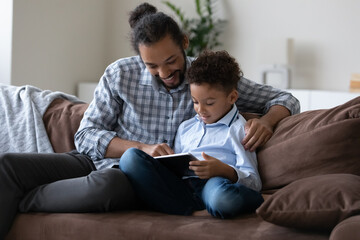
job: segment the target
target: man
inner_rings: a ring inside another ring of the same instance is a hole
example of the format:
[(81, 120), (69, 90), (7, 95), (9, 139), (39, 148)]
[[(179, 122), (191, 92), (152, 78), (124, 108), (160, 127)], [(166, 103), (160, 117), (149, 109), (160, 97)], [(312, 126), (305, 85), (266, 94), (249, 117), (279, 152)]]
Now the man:
[[(132, 13), (129, 20), (132, 30), (132, 44), (139, 56), (118, 60), (107, 68), (95, 92), (95, 97), (85, 114), (75, 138), (75, 144), (79, 152), (74, 152), (63, 154), (4, 154), (0, 156), (0, 240), (5, 237), (19, 209), (22, 212), (34, 211), (57, 212), (87, 212), (116, 210), (133, 207), (135, 196), (132, 188), (126, 177), (119, 169), (114, 168), (125, 149), (136, 147), (153, 156), (173, 153), (172, 146), (177, 128), (181, 122), (194, 116), (189, 88), (184, 76), (187, 66), (191, 64), (191, 58), (186, 57), (184, 51), (188, 45), (188, 40), (171, 17), (157, 11), (155, 7), (148, 4), (140, 4)], [(243, 79), (243, 85), (238, 88), (240, 96), (237, 102), (240, 111), (266, 113), (259, 119), (250, 120), (247, 125), (247, 134), (243, 142), (244, 147), (253, 151), (271, 137), (273, 127), (283, 118), (299, 111), (299, 102), (287, 93)]]

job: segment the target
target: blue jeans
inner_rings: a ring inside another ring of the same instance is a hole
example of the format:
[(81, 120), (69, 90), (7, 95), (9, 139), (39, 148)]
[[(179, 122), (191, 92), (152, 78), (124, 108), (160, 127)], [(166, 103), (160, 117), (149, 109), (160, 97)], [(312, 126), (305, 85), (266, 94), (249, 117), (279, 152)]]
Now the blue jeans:
[(223, 218), (230, 218), (242, 213), (254, 211), (263, 201), (261, 194), (238, 183), (233, 183), (228, 179), (220, 177), (214, 177), (207, 180), (196, 178), (182, 179), (178, 177), (158, 161), (144, 152), (135, 148), (131, 148), (124, 153), (119, 162), (120, 169), (126, 174), (134, 189), (139, 198), (143, 200), (148, 206), (154, 210), (170, 214), (185, 215), (191, 215), (193, 211), (207, 209), (212, 216)]

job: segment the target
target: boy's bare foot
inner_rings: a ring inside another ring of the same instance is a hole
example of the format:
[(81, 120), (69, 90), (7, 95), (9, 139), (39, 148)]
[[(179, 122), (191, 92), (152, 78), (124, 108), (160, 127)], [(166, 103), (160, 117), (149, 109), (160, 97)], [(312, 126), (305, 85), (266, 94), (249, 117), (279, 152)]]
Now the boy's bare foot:
[(211, 216), (209, 212), (205, 209), (206, 210), (194, 211), (192, 215), (193, 216), (200, 217)]

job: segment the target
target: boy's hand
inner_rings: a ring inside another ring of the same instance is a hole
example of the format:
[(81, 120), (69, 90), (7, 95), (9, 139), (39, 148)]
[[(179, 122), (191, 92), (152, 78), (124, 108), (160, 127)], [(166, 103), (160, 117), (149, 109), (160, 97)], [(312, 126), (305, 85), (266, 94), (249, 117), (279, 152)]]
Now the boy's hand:
[(202, 179), (208, 179), (212, 177), (219, 176), (225, 177), (233, 181), (233, 177), (235, 176), (235, 183), (237, 179), (236, 171), (233, 168), (219, 160), (206, 154), (203, 151), (202, 156), (204, 159), (204, 161), (192, 161), (189, 163), (190, 165), (189, 169), (193, 170), (198, 177)]
[(243, 145), (245, 149), (251, 151), (251, 152), (255, 151), (258, 147), (264, 145), (271, 137), (273, 133), (273, 130), (271, 126), (261, 119), (250, 119), (250, 120), (246, 122), (245, 129), (245, 134), (246, 134), (242, 142)]

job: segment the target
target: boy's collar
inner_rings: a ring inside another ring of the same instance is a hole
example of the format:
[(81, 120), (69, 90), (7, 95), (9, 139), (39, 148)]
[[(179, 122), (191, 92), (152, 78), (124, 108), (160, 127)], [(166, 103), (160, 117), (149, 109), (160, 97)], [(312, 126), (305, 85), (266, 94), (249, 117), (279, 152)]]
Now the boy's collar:
[[(231, 125), (235, 120), (238, 114), (238, 110), (236, 104), (233, 104), (233, 105), (230, 111), (223, 117), (216, 122), (215, 123), (207, 124), (205, 125), (210, 126), (220, 124), (227, 125), (229, 128)], [(201, 122), (204, 122), (199, 117), (198, 113), (195, 118)]]

